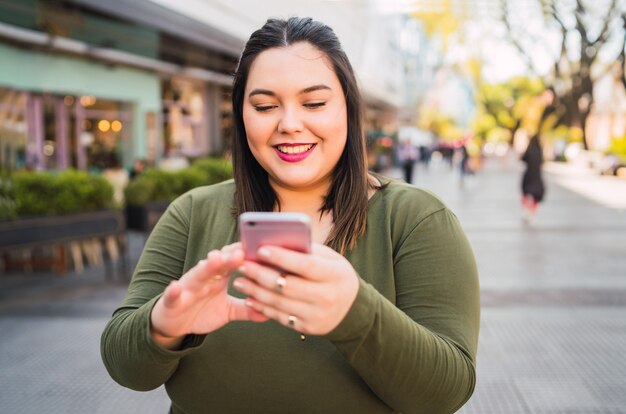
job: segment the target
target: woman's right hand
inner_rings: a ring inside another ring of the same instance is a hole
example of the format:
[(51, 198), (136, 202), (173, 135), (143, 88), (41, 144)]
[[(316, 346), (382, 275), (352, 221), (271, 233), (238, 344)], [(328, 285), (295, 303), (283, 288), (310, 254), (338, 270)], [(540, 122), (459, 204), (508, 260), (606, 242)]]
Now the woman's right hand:
[(214, 250), (209, 253), (206, 259), (202, 260), (177, 280), (170, 283), (152, 309), (151, 318), (151, 333), (154, 340), (162, 346), (169, 349), (175, 349), (179, 347), (184, 337), (189, 334), (206, 334), (216, 330), (233, 320), (245, 320), (259, 322), (269, 320), (266, 316), (245, 305), (244, 300), (228, 295), (227, 289), (229, 278), (234, 270), (242, 264), (244, 259), (240, 243), (235, 243), (218, 250)]

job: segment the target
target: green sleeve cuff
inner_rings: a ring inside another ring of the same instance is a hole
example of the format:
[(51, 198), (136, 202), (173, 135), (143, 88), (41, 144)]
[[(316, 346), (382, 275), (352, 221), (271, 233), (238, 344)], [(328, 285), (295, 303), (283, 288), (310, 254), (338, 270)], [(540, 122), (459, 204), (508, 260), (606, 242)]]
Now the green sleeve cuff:
[(157, 359), (162, 360), (173, 360), (178, 359), (192, 352), (201, 346), (206, 335), (187, 335), (183, 340), (180, 349), (176, 350), (170, 350), (163, 347), (154, 340), (150, 332), (151, 318), (151, 313), (153, 308), (161, 296), (160, 294), (143, 305), (136, 311), (138, 320), (143, 322), (144, 327), (141, 331), (140, 341), (147, 344), (148, 352)]
[(378, 293), (373, 286), (359, 278), (359, 289), (356, 298), (348, 312), (342, 321), (332, 331), (325, 335), (325, 338), (333, 342), (337, 342), (352, 341), (364, 337), (371, 328), (374, 321), (376, 309), (375, 303)]

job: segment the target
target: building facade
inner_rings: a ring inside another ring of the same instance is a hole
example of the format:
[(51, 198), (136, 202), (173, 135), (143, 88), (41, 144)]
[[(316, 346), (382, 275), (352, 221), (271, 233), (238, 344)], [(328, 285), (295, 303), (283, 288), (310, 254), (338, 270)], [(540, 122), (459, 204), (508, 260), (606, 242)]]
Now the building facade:
[(130, 167), (135, 159), (142, 158), (155, 165), (169, 157), (193, 158), (223, 152), (229, 148), (231, 129), (230, 88), (239, 55), (249, 34), (271, 16), (309, 15), (327, 23), (336, 30), (355, 68), (366, 98), (368, 128), (392, 130), (397, 127), (397, 116), (405, 98), (403, 53), (397, 41), (398, 16), (382, 16), (376, 13), (376, 1), (364, 0), (332, 5), (328, 2), (284, 1), (112, 0), (104, 2), (97, 0), (0, 0), (0, 158), (3, 168), (40, 170), (73, 168), (100, 170), (117, 166)]
[(119, 165), (129, 167), (137, 157), (155, 163), (167, 156), (195, 157), (221, 152), (226, 141), (230, 114), (227, 103), (231, 79), (242, 45), (240, 41), (163, 7), (144, 1), (119, 1), (99, 2), (77, 1), (0, 0), (0, 134), (3, 166), (16, 169), (103, 169)]

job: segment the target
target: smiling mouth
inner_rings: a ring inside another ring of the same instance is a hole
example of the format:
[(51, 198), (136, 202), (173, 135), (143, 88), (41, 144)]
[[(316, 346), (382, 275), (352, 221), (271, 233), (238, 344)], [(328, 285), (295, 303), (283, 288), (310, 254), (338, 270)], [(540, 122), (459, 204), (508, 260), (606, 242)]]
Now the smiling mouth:
[(283, 145), (278, 145), (274, 147), (280, 152), (286, 154), (297, 154), (304, 153), (308, 151), (313, 148), (316, 144), (305, 144), (301, 145), (289, 145), (291, 146)]

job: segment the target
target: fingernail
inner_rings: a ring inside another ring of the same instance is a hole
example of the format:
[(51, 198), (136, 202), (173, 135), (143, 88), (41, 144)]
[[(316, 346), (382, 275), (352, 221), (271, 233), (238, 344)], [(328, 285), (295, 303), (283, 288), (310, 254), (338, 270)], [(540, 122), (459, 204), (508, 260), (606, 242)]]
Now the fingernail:
[(245, 265), (242, 265), (238, 267), (237, 271), (240, 273), (244, 274), (246, 273), (246, 269)]
[(215, 250), (210, 251), (207, 255), (207, 258), (210, 258), (216, 255), (217, 253), (217, 251)]
[(243, 284), (239, 279), (235, 279), (233, 282), (233, 286), (238, 290), (241, 290), (242, 286), (243, 288)]
[(270, 257), (270, 253), (269, 249), (265, 248), (260, 248), (258, 251), (258, 255), (265, 258), (269, 258)]
[(257, 310), (253, 302), (249, 299), (245, 299), (245, 302), (244, 302), (247, 307)]
[(197, 265), (200, 266), (205, 265), (203, 264), (207, 261), (205, 259), (201, 259), (198, 263)]

